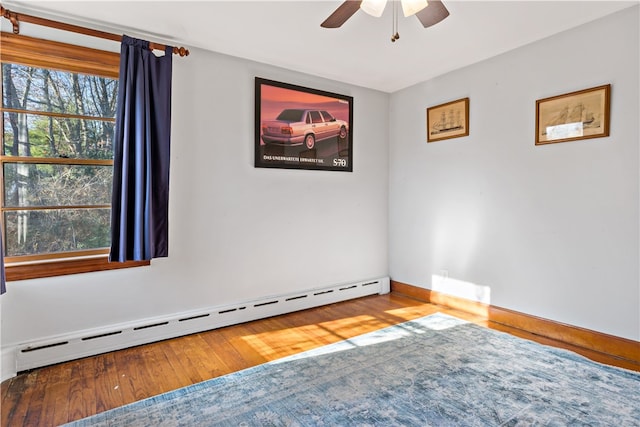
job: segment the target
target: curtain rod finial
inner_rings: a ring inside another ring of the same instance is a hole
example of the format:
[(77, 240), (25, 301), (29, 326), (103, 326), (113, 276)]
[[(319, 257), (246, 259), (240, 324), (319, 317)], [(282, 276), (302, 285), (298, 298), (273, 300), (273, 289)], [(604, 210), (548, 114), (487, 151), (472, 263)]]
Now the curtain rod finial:
[(189, 50), (183, 47), (173, 47), (173, 53), (175, 54), (179, 54), (181, 57), (188, 56), (190, 52), (189, 51)]

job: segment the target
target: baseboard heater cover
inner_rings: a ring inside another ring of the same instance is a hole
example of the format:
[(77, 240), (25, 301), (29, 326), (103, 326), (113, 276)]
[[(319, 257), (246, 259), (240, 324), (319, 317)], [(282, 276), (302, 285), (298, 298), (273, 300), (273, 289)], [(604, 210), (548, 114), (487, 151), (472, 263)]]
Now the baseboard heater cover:
[(228, 306), (217, 306), (175, 314), (170, 316), (145, 319), (133, 322), (86, 330), (14, 346), (7, 350), (14, 353), (15, 369), (7, 373), (5, 363), (9, 362), (11, 355), (3, 351), (3, 380), (15, 375), (19, 372), (53, 364), (180, 336), (196, 333), (259, 319), (375, 294), (385, 294), (390, 292), (390, 281), (388, 277), (355, 283), (342, 284), (329, 287), (266, 298)]

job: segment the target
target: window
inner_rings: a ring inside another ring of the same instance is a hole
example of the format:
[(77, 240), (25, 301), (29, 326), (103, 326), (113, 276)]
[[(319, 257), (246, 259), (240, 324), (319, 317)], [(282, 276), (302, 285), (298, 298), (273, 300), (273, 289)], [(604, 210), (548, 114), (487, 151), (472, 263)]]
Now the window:
[(329, 122), (336, 121), (336, 120), (331, 114), (326, 111), (321, 111), (321, 113), (325, 122)]
[(322, 123), (322, 119), (320, 113), (317, 111), (311, 111), (310, 114), (312, 121), (312, 123)]
[(2, 77), (2, 149), (0, 160), (2, 177), (1, 218), (5, 240), (5, 259), (8, 280), (12, 280), (141, 265), (149, 263), (107, 263), (110, 231), (110, 208), (113, 167), (113, 148), (112, 139), (116, 106), (119, 60), (119, 54), (59, 43), (2, 33), (1, 73)]

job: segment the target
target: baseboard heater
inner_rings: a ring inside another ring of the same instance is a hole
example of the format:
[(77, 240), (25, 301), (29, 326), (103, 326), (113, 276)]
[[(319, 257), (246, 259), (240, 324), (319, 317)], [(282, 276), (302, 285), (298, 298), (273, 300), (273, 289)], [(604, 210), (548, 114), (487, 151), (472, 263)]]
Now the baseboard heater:
[[(11, 349), (15, 356), (15, 373), (35, 368), (139, 345), (259, 319), (320, 306), (370, 295), (390, 293), (389, 277), (382, 278), (277, 296), (226, 306), (217, 306), (175, 314), (165, 317), (148, 318), (133, 322), (86, 330), (19, 345)], [(5, 354), (3, 360), (11, 359), (9, 355)]]

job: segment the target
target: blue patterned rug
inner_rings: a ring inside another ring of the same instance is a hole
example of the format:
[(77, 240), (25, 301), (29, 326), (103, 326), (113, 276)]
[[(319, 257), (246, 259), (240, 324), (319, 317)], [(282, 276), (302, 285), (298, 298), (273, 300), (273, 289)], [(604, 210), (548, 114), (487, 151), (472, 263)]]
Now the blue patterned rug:
[(640, 373), (598, 364), (573, 353), (541, 345), (488, 329), (442, 314), (435, 314), (351, 339), (163, 394), (77, 421), (68, 426), (415, 426), (640, 426)]

